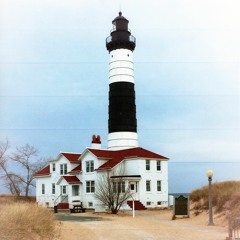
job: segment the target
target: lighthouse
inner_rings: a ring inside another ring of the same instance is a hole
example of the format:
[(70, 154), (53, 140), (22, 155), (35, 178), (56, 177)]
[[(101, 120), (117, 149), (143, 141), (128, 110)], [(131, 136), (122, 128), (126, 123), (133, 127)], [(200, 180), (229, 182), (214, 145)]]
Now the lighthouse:
[(133, 64), (133, 52), (136, 45), (136, 41), (135, 37), (131, 35), (131, 31), (128, 27), (129, 22), (119, 11), (119, 15), (112, 21), (113, 27), (109, 36), (106, 40), (106, 47), (109, 52), (109, 104), (108, 111), (109, 115), (108, 124), (108, 149), (113, 150), (117, 150), (138, 147), (137, 122), (136, 114), (134, 73)]
[[(109, 37), (106, 40), (106, 47), (109, 53), (109, 92), (108, 149), (101, 149), (101, 139), (99, 135), (92, 135), (92, 146), (85, 149), (83, 153), (64, 152), (60, 152), (56, 159), (51, 160), (47, 166), (39, 171), (35, 174), (36, 182), (36, 198), (39, 204), (51, 207), (64, 208), (70, 208), (70, 212), (75, 212), (74, 202), (79, 201), (85, 206), (93, 208), (97, 212), (102, 212), (106, 210), (106, 203), (103, 199), (99, 188), (104, 187), (101, 182), (102, 177), (107, 176), (111, 176), (113, 182), (120, 186), (117, 193), (118, 197), (120, 192), (128, 193), (127, 189), (131, 189), (131, 194), (124, 195), (124, 201), (122, 201), (121, 210), (128, 210), (132, 208), (136, 210), (142, 210), (148, 208), (162, 208), (168, 207), (168, 158), (138, 146), (137, 121), (136, 114), (134, 73), (133, 64), (133, 52), (136, 46), (136, 39), (132, 36), (128, 26), (128, 21), (119, 11), (119, 15), (112, 21), (113, 27)], [(63, 203), (59, 196), (65, 195), (68, 193), (66, 200)], [(97, 194), (101, 198), (96, 198)]]

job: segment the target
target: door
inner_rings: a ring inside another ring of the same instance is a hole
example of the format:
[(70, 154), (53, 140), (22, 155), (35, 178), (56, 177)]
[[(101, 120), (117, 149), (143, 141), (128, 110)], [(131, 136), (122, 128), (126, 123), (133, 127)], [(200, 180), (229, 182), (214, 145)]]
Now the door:
[(138, 192), (138, 182), (135, 182), (131, 181), (130, 183), (129, 181), (130, 189), (131, 193), (134, 200), (139, 200), (138, 197), (139, 199)]
[(65, 185), (62, 185), (64, 186), (60, 186), (61, 194), (61, 202), (68, 203), (68, 192), (66, 191), (68, 191), (67, 187), (69, 186)]

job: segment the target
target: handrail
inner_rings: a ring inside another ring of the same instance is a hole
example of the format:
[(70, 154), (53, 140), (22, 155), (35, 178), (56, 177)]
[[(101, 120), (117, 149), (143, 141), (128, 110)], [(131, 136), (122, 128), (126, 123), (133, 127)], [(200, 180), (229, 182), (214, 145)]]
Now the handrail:
[[(115, 26), (114, 28), (110, 30), (110, 33), (115, 32), (113, 31), (117, 31)], [(132, 33), (131, 32), (131, 29), (128, 28), (128, 32)], [(125, 29), (124, 31), (126, 31)]]
[(62, 203), (68, 196), (69, 195), (65, 195), (66, 196), (62, 199), (61, 200)]
[[(132, 35), (130, 35), (128, 41), (135, 43), (136, 42), (136, 38)], [(110, 36), (106, 38), (106, 42), (107, 44), (111, 42), (112, 40), (112, 36)]]
[(69, 195), (65, 195), (65, 197), (63, 194), (61, 194), (55, 199), (54, 203), (54, 207), (57, 201), (60, 197), (64, 196), (64, 197), (65, 198), (61, 199), (60, 203), (64, 201), (62, 200), (65, 200), (68, 196)]
[(55, 204), (58, 199), (59, 198), (63, 195), (61, 193), (54, 201), (54, 207), (55, 205)]

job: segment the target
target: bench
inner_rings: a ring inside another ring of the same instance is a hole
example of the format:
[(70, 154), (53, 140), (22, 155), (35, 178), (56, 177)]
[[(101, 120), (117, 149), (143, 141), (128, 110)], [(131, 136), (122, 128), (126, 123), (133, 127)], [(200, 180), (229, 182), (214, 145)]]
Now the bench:
[(84, 209), (82, 202), (79, 200), (73, 200), (71, 204), (69, 206), (70, 213), (80, 213), (80, 212), (84, 213), (86, 209), (85, 207)]
[(74, 204), (72, 209), (71, 207), (70, 209), (70, 213), (80, 213), (80, 212), (84, 213), (86, 210), (86, 208), (83, 208), (82, 203), (80, 204)]

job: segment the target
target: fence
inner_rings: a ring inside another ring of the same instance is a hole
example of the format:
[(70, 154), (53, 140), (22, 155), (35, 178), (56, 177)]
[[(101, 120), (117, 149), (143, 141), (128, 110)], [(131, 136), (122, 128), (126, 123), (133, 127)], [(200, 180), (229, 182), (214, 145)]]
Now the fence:
[(228, 240), (240, 240), (240, 217), (232, 217), (229, 213), (228, 220), (228, 225), (229, 231), (228, 235), (230, 235), (225, 239)]

